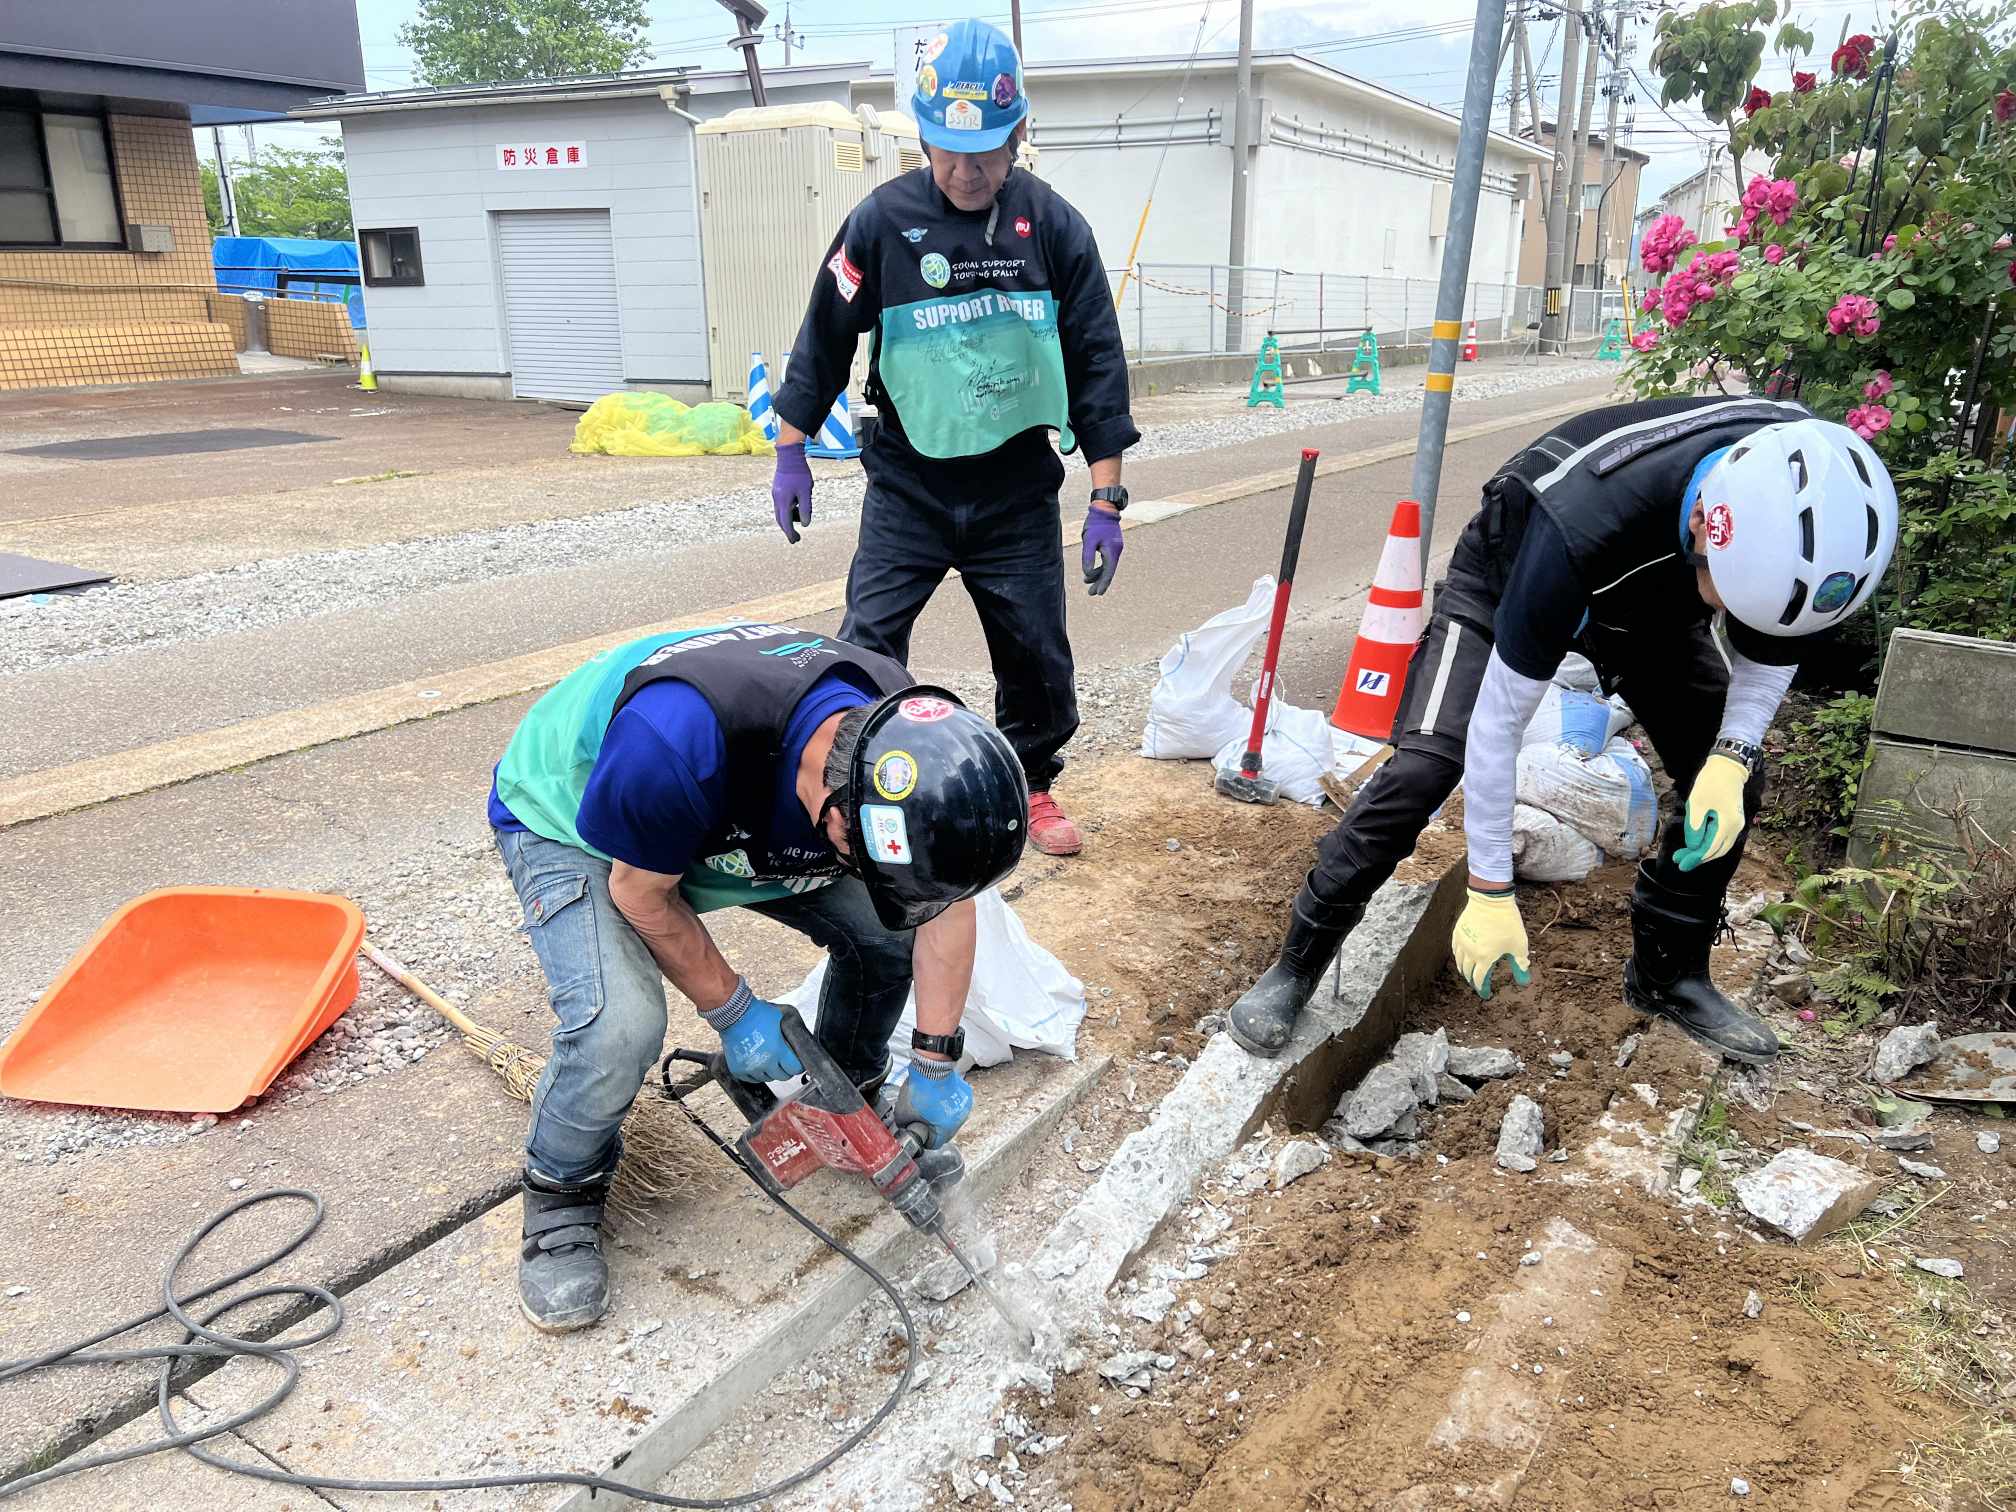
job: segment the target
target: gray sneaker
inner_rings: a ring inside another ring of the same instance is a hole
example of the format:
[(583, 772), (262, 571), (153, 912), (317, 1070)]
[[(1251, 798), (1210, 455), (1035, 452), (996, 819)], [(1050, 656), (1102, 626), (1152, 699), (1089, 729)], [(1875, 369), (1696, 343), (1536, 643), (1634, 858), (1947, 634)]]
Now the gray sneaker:
[(603, 1316), (609, 1305), (608, 1267), (601, 1251), (601, 1228), (609, 1178), (574, 1185), (552, 1182), (527, 1168), (523, 1178), (523, 1241), (518, 1278), (521, 1308), (532, 1325), (546, 1332), (563, 1332), (591, 1325)]

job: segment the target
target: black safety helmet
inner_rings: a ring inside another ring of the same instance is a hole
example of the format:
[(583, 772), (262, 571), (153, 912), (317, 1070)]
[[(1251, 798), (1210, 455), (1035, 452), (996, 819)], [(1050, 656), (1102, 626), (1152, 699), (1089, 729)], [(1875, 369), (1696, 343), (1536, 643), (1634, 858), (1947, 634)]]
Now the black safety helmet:
[(839, 806), (847, 818), (853, 869), (863, 878), (882, 924), (892, 929), (915, 928), (1000, 880), (1016, 865), (1025, 845), (1028, 793), (1021, 765), (1004, 735), (943, 688), (915, 685), (886, 696), (871, 708), (851, 758), (848, 784), (831, 795), (823, 807)]

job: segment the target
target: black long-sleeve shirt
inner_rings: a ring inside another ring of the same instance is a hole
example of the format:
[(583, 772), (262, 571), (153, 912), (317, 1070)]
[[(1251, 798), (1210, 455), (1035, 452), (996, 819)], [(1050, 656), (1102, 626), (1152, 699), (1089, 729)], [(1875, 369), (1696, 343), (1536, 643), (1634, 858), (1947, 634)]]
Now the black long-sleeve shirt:
[(1012, 169), (990, 210), (961, 212), (938, 191), (927, 166), (886, 183), (855, 207), (828, 250), (775, 401), (778, 414), (809, 435), (815, 434), (847, 380), (858, 337), (873, 331), (868, 391), (889, 442), (906, 447), (927, 467), (934, 460), (993, 458), (1011, 466), (1023, 449), (1047, 445), (1046, 428), (1059, 430), (1061, 447), (1097, 460), (1117, 455), (1140, 438), (1131, 417), (1124, 351), (1107, 277), (1090, 227), (1074, 208), (1031, 174)]

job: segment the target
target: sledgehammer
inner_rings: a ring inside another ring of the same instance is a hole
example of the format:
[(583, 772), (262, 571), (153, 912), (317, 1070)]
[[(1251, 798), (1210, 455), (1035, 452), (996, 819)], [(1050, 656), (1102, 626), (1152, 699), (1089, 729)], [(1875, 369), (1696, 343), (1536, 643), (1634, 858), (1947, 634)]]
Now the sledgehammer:
[(1279, 785), (1262, 774), (1262, 746), (1291, 590), (1319, 456), (1318, 449), (1304, 448), (1293, 496), (1266, 643), (1261, 674), (1255, 690), (1254, 715), (1249, 740), (1236, 771), (1219, 770), (1214, 785), (1220, 794), (1245, 802), (1271, 805), (1278, 801)]

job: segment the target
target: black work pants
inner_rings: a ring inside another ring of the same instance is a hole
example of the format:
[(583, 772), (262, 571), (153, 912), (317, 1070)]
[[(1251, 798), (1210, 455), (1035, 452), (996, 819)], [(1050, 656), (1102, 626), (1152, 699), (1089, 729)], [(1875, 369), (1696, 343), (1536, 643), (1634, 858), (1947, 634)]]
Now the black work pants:
[(1040, 450), (1030, 447), (1011, 475), (965, 463), (935, 465), (884, 436), (868, 446), (861, 457), (868, 479), (856, 553), (850, 566), (841, 639), (908, 664), (912, 626), (948, 570), (957, 570), (980, 619), (996, 681), (995, 722), (1021, 760), (1031, 792), (1047, 790), (1064, 766), (1060, 752), (1078, 728), (1073, 661), (1067, 637), (1058, 491), (1065, 470), (1045, 440)]
[[(1306, 884), (1318, 899), (1335, 906), (1363, 905), (1412, 851), (1421, 831), (1461, 780), (1467, 731), (1493, 641), (1488, 616), (1459, 611), (1485, 607), (1478, 598), (1444, 582), (1437, 587), (1436, 611), (1410, 660), (1403, 701), (1392, 735), (1394, 754), (1361, 789), (1336, 828), (1324, 838)], [(1655, 880), (1679, 894), (1720, 902), (1739, 860), (1763, 791), (1763, 773), (1754, 774), (1744, 791), (1746, 826), (1730, 853), (1683, 873), (1672, 858), (1685, 843), (1685, 796), (1717, 737), (1729, 672), (1706, 621), (1665, 633), (1625, 632), (1591, 624), (1578, 646), (1595, 663), (1606, 692), (1620, 692), (1638, 719), (1676, 788), (1652, 871)]]

